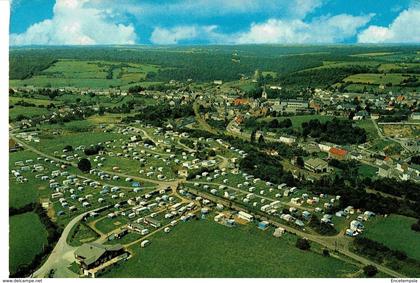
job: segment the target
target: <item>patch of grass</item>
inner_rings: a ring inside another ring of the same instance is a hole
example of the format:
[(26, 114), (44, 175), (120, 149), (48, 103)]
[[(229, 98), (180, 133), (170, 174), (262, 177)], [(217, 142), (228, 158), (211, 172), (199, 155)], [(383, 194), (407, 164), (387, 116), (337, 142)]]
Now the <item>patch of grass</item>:
[(365, 177), (369, 177), (371, 178), (376, 176), (377, 174), (378, 169), (375, 167), (365, 164), (361, 164), (358, 169), (358, 172), (360, 176)]
[(29, 118), (36, 116), (38, 116), (45, 115), (49, 113), (49, 110), (45, 108), (33, 107), (15, 106), (9, 110), (9, 118), (13, 120), (17, 118), (17, 116), (22, 115), (23, 115)]
[(261, 231), (250, 225), (234, 228), (228, 228), (209, 220), (193, 221), (179, 224), (168, 234), (160, 232), (151, 238), (151, 245), (144, 249), (138, 244), (131, 247), (134, 254), (132, 258), (126, 262), (120, 264), (102, 276), (107, 277), (227, 277), (344, 277), (357, 271), (356, 267), (332, 257), (325, 257), (315, 252), (298, 250), (295, 246), (296, 236), (286, 235), (279, 239), (271, 236), (271, 231)]
[[(157, 72), (160, 68), (154, 65), (134, 64), (122, 64), (118, 62), (98, 61), (89, 61), (64, 59), (66, 60), (60, 60), (39, 74), (28, 79), (22, 80), (10, 80), (10, 85), (13, 87), (28, 85), (39, 87), (68, 87), (91, 88), (107, 88), (111, 86), (124, 86), (145, 80), (147, 74), (153, 72)], [(112, 78), (108, 76), (112, 67)]]
[(387, 217), (377, 217), (366, 223), (366, 230), (364, 234), (366, 237), (384, 244), (390, 248), (396, 250), (400, 250), (406, 252), (407, 256), (420, 261), (420, 249), (414, 247), (420, 247), (420, 233), (410, 229), (411, 225), (416, 222), (417, 219), (399, 215), (390, 215)]
[[(28, 182), (22, 183), (17, 182), (12, 174), (9, 175), (9, 206), (15, 208), (20, 208), (28, 204), (37, 202), (37, 200), (40, 194), (48, 194), (47, 186), (46, 182), (39, 179), (35, 178), (35, 175), (40, 173), (26, 173), (26, 172), (22, 174), (28, 179)], [(14, 163), (17, 161), (24, 161), (27, 159), (31, 159), (36, 160), (37, 155), (31, 152), (25, 150), (25, 151), (10, 153), (9, 158), (9, 164), (10, 168), (17, 168)]]
[(97, 239), (98, 235), (97, 233), (85, 224), (81, 222), (74, 226), (70, 232), (66, 242), (72, 246), (80, 246), (85, 243), (91, 242)]
[(367, 137), (369, 141), (373, 141), (379, 138), (379, 136), (376, 128), (372, 120), (368, 119), (364, 120), (362, 120), (356, 121), (356, 125), (361, 128), (365, 129), (367, 133)]
[(30, 212), (10, 217), (10, 221), (9, 242), (10, 246), (9, 255), (10, 272), (14, 273), (19, 270), (20, 267), (30, 264), (37, 254), (40, 254), (47, 243), (47, 232), (36, 213)]
[[(406, 79), (408, 74), (407, 75), (390, 73), (386, 74), (363, 73), (361, 74), (351, 75), (344, 79), (345, 82), (355, 83), (370, 84), (378, 85), (381, 84), (385, 84), (400, 85), (403, 80)], [(418, 76), (415, 74), (409, 74), (411, 75)]]

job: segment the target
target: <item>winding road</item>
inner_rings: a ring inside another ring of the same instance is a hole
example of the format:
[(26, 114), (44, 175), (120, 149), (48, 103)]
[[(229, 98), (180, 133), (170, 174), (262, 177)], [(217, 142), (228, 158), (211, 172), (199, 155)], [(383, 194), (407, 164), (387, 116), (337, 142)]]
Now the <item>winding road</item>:
[(86, 215), (91, 212), (101, 209), (102, 208), (98, 208), (93, 210), (83, 213), (79, 215), (74, 218), (68, 223), (50, 255), (47, 260), (38, 270), (33, 273), (32, 277), (41, 278), (48, 277), (50, 270), (54, 269), (55, 271), (54, 276), (62, 278), (77, 278), (79, 275), (74, 273), (67, 268), (74, 260), (74, 251), (78, 248), (70, 246), (67, 242), (67, 238), (70, 232), (75, 225)]

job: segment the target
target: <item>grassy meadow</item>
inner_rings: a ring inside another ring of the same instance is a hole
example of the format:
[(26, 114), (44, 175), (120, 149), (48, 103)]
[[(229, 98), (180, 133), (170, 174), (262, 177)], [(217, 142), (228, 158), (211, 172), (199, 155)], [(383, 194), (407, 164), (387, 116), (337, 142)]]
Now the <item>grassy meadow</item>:
[(417, 221), (416, 219), (400, 215), (390, 215), (387, 217), (377, 217), (371, 221), (367, 222), (366, 227), (365, 236), (371, 239), (382, 243), (392, 249), (399, 250), (406, 252), (407, 256), (420, 261), (420, 249), (414, 247), (420, 247), (420, 233), (411, 230), (410, 226)]
[(131, 247), (134, 256), (126, 262), (122, 263), (103, 275), (103, 277), (157, 277), (161, 278), (170, 277), (265, 277), (348, 277), (357, 272), (358, 268), (333, 257), (325, 257), (315, 252), (298, 250), (294, 245), (296, 240), (295, 236), (285, 235), (280, 239), (272, 237), (270, 232), (259, 230), (250, 225), (234, 228), (229, 228), (216, 223), (211, 220), (192, 221), (185, 223), (180, 223), (168, 234), (161, 232), (151, 238), (151, 245), (146, 248), (141, 248), (139, 244)]
[(47, 244), (47, 232), (44, 227), (36, 213), (30, 212), (10, 217), (10, 223), (9, 240), (10, 246), (9, 259), (10, 271), (12, 274), (16, 272), (20, 266), (24, 266), (30, 264), (37, 254), (41, 253), (45, 244)]

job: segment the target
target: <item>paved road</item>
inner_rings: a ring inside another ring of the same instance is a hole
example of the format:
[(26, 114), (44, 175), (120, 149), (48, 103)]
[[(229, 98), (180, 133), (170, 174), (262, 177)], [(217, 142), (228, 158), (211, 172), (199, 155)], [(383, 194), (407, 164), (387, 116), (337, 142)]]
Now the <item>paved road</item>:
[(47, 277), (51, 269), (56, 269), (54, 277), (61, 277), (59, 278), (70, 277), (74, 278), (79, 276), (71, 271), (67, 268), (74, 260), (73, 252), (78, 248), (70, 246), (67, 242), (67, 238), (71, 230), (84, 216), (93, 211), (100, 209), (99, 208), (81, 214), (72, 219), (67, 225), (64, 230), (57, 243), (47, 260), (37, 271), (35, 271), (32, 277), (41, 278)]

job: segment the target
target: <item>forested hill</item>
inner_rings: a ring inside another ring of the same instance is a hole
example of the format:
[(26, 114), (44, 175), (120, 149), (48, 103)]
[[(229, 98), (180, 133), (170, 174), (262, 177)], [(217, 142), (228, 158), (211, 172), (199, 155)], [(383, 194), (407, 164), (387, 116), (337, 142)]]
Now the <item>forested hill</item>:
[[(58, 60), (64, 59), (83, 60), (97, 60), (115, 62), (134, 63), (156, 65), (160, 67), (159, 71), (148, 77), (148, 80), (164, 81), (193, 79), (194, 81), (203, 82), (219, 79), (226, 81), (237, 80), (243, 76), (252, 77), (256, 70), (267, 71), (279, 77), (300, 71), (314, 69), (318, 72), (315, 68), (323, 66), (325, 62), (358, 62), (362, 60), (366, 62), (372, 62), (385, 61), (392, 56), (398, 60), (398, 54), (405, 54), (404, 61), (408, 62), (417, 58), (418, 46), (291, 46), (269, 45), (242, 45), (238, 46), (200, 46), (166, 47), (129, 46), (75, 47), (48, 47), (12, 48), (10, 54), (10, 80), (20, 80), (30, 78), (41, 73)], [(380, 54), (384, 54), (389, 56), (369, 56), (369, 54)]]

